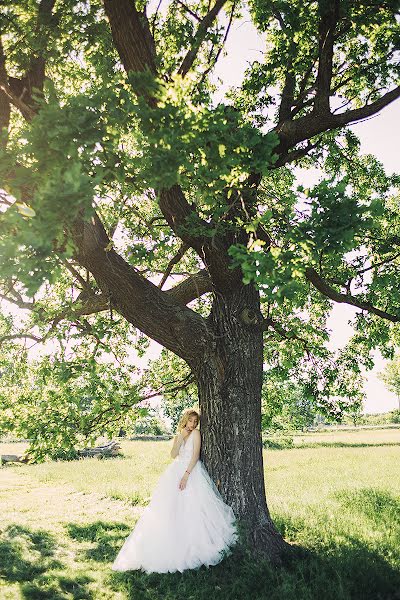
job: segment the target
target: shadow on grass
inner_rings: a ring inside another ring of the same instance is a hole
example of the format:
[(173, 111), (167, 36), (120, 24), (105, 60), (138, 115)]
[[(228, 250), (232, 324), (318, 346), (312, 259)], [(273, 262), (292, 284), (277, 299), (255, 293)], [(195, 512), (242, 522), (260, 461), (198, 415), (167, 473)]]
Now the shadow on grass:
[(33, 530), (17, 525), (10, 525), (0, 534), (0, 576), (5, 584), (19, 584), (20, 597), (29, 600), (64, 600), (68, 599), (91, 600), (92, 596), (86, 587), (92, 580), (87, 576), (69, 577), (61, 573), (65, 566), (54, 556), (57, 550), (57, 543), (54, 536), (49, 532), (41, 530)]
[[(310, 548), (297, 548), (292, 556), (288, 557), (282, 567), (274, 568), (266, 560), (253, 560), (241, 545), (234, 548), (233, 553), (216, 566), (175, 573), (160, 574), (135, 571), (124, 573), (110, 573), (108, 584), (115, 590), (126, 594), (128, 598), (138, 600), (244, 600), (248, 598), (258, 600), (400, 600), (400, 573), (395, 564), (388, 561), (388, 552), (394, 556), (397, 546), (388, 540), (387, 544), (366, 542), (346, 531), (324, 532), (319, 540), (318, 531), (311, 530), (305, 521), (285, 517), (277, 517), (274, 522), (286, 539), (296, 539), (298, 532), (309, 534)], [(341, 501), (375, 519), (377, 526), (394, 522), (400, 508), (398, 501), (386, 493), (380, 493), (375, 490), (362, 490), (358, 495), (341, 495)]]
[[(398, 500), (386, 492), (367, 488), (354, 493), (344, 492), (337, 495), (343, 510), (357, 511), (371, 520), (371, 529), (376, 531), (383, 526), (391, 527), (390, 534), (383, 540), (364, 542), (349, 531), (329, 530), (317, 531), (305, 520), (281, 516), (275, 517), (275, 523), (286, 539), (307, 539), (309, 548), (301, 548), (286, 560), (283, 567), (274, 568), (264, 560), (254, 560), (240, 544), (218, 565), (209, 568), (203, 567), (181, 573), (149, 574), (139, 571), (116, 573), (111, 570), (111, 564), (131, 528), (127, 524), (98, 521), (88, 524), (68, 523), (65, 528), (74, 545), (83, 547), (79, 555), (82, 562), (81, 572), (95, 573), (98, 562), (98, 569), (106, 573), (102, 597), (119, 592), (122, 599), (142, 600), (400, 600), (400, 574), (393, 559), (391, 564), (388, 557), (389, 550), (396, 551), (392, 535), (399, 535), (399, 525), (395, 523), (400, 508)], [(28, 600), (95, 600), (89, 588), (91, 580), (89, 576), (69, 572), (56, 558), (57, 545), (53, 536), (45, 531), (34, 531), (14, 526), (4, 532), (0, 556), (0, 574), (7, 583), (19, 582), (22, 598)]]
[(101, 521), (97, 521), (90, 524), (81, 524), (71, 523), (66, 526), (67, 534), (74, 540), (92, 542), (94, 547), (82, 551), (80, 555), (84, 560), (93, 560), (97, 562), (108, 562), (114, 559), (123, 541), (132, 530), (128, 525), (119, 523), (108, 523)]
[(148, 575), (139, 571), (110, 574), (109, 585), (133, 600), (242, 600), (250, 599), (255, 600), (400, 600), (400, 573), (389, 565), (380, 554), (369, 549), (359, 540), (348, 536), (345, 545), (325, 547), (314, 551), (301, 550), (296, 557), (287, 560), (284, 567), (273, 568), (264, 560), (255, 561), (240, 549), (236, 550), (220, 564), (209, 568), (203, 567), (181, 573), (153, 574)]

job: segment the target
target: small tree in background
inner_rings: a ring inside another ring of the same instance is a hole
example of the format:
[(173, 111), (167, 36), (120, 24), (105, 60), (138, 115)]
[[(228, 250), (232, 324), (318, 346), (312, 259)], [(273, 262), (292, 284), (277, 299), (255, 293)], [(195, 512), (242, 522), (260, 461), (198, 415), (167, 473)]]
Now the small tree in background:
[(393, 359), (387, 362), (383, 371), (378, 374), (378, 377), (383, 381), (386, 386), (388, 390), (396, 394), (399, 405), (399, 412), (400, 410), (400, 355), (396, 355)]

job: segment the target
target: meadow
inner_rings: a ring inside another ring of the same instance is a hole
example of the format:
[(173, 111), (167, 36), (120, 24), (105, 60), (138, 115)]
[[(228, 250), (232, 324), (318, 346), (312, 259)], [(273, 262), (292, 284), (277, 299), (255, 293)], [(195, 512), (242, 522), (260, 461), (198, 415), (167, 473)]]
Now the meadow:
[[(265, 560), (254, 561), (240, 545), (216, 567), (169, 574), (115, 573), (109, 570), (114, 557), (148, 501), (157, 479), (169, 461), (170, 441), (122, 441), (123, 458), (101, 460), (94, 459), (66, 462), (50, 462), (39, 465), (8, 465), (0, 468), (0, 600), (28, 599), (75, 600), (245, 600), (400, 600), (400, 429), (366, 430), (296, 435), (294, 447), (286, 450), (264, 450), (266, 494), (273, 519), (287, 540), (304, 550), (280, 568), (272, 568)], [(22, 444), (0, 444), (0, 453), (20, 452)]]

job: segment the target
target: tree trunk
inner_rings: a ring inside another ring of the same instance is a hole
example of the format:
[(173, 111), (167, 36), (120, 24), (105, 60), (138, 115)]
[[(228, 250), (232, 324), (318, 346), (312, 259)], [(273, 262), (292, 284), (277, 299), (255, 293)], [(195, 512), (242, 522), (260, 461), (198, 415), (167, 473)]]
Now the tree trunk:
[(284, 552), (290, 548), (272, 522), (266, 502), (264, 482), (261, 430), (261, 392), (263, 372), (263, 343), (259, 294), (252, 286), (241, 286), (225, 295), (216, 294), (208, 323), (215, 336), (215, 343), (207, 352), (200, 364), (193, 369), (197, 379), (201, 417), (202, 443), (201, 458), (220, 491), (225, 502), (232, 507), (239, 522), (244, 542), (253, 553), (262, 555), (275, 563), (280, 563)]

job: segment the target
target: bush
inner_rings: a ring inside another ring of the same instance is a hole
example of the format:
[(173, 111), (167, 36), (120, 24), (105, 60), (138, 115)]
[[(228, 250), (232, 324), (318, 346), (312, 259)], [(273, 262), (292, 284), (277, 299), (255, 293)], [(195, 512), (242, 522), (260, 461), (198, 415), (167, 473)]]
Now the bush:
[(293, 448), (293, 441), (294, 441), (292, 436), (285, 434), (287, 435), (281, 435), (263, 436), (262, 442), (263, 448), (268, 449), (278, 449), (276, 450), (284, 449)]
[(390, 422), (395, 423), (400, 423), (400, 409), (396, 409), (390, 412)]
[(164, 423), (158, 418), (154, 416), (147, 416), (136, 420), (130, 432), (134, 435), (137, 434), (158, 435), (162, 435), (167, 433), (167, 429)]

